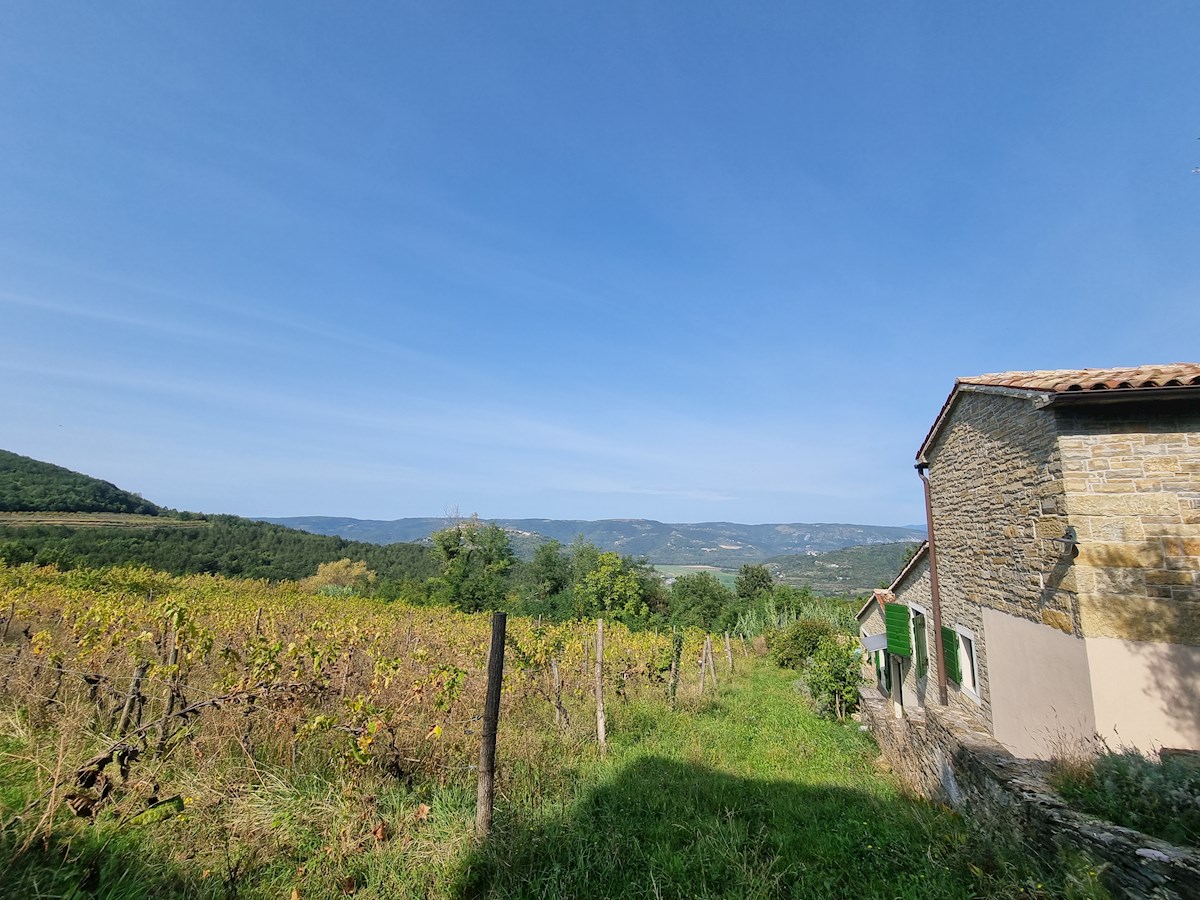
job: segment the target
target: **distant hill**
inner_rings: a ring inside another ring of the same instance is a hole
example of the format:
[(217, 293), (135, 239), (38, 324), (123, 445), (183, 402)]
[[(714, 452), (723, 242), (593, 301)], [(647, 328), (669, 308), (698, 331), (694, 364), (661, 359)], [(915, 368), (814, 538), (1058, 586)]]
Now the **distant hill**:
[(120, 489), (110, 483), (55, 465), (0, 449), (0, 512), (72, 512), (137, 514), (157, 516), (165, 512), (162, 508), (137, 495)]
[(766, 560), (765, 564), (786, 583), (799, 587), (807, 586), (819, 595), (837, 595), (858, 596), (882, 585), (890, 584), (899, 573), (918, 542), (906, 541), (894, 543), (859, 546), (830, 551), (816, 555), (789, 555), (776, 557)]
[[(841, 524), (780, 524), (750, 525), (722, 522), (687, 524), (673, 524), (641, 519), (579, 520), (527, 519), (487, 519), (510, 532), (516, 548), (535, 547), (540, 540), (551, 539), (568, 544), (579, 535), (604, 550), (612, 550), (657, 564), (735, 566), (748, 562), (760, 562), (776, 556), (834, 550), (860, 545), (923, 540), (923, 530), (905, 527)], [(388, 521), (316, 516), (263, 519), (270, 522), (317, 533), (379, 543), (426, 540), (433, 532), (450, 526), (454, 520), (443, 518), (407, 518)]]
[(277, 580), (303, 578), (314, 574), (320, 563), (346, 558), (364, 562), (382, 578), (422, 580), (436, 573), (437, 565), (428, 547), (402, 543), (386, 546), (309, 533), (266, 522), (225, 515), (205, 515), (167, 510), (106, 482), (70, 470), (0, 450), (0, 559), (11, 565), (32, 562), (68, 568), (136, 564), (175, 574), (207, 573)]

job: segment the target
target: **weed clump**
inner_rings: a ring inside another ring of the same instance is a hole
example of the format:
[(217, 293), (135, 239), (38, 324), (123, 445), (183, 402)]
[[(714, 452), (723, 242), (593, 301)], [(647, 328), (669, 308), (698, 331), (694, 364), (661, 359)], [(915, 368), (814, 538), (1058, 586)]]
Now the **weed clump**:
[(1114, 751), (1104, 746), (1100, 752), (1089, 755), (1066, 755), (1054, 761), (1050, 778), (1052, 784), (1067, 801), (1082, 810), (1123, 826), (1135, 829), (1177, 844), (1200, 846), (1200, 761), (1189, 755), (1161, 754), (1158, 759), (1151, 759), (1130, 748)]

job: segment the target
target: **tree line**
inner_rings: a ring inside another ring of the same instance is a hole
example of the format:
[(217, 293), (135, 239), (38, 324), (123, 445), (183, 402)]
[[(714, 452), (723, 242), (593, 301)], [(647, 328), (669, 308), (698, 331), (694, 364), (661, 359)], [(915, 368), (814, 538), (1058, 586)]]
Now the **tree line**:
[(752, 635), (789, 623), (814, 604), (845, 604), (816, 599), (809, 590), (776, 583), (766, 565), (743, 564), (731, 589), (707, 571), (684, 575), (669, 584), (644, 560), (604, 551), (580, 536), (568, 546), (554, 540), (539, 546), (528, 563), (516, 558), (507, 533), (497, 525), (469, 520), (432, 535), (433, 551), (440, 571), (421, 585), (407, 582), (405, 598), (408, 602), (446, 604), (469, 612), (502, 609), (510, 613), (555, 621), (606, 618), (636, 629), (694, 626), (707, 631), (727, 631)]
[(10, 565), (33, 563), (66, 569), (142, 565), (175, 575), (204, 573), (275, 581), (294, 580), (329, 595), (357, 595), (421, 605), (443, 605), (470, 612), (499, 609), (552, 622), (604, 618), (638, 629), (694, 626), (709, 631), (755, 635), (788, 624), (817, 601), (810, 591), (776, 583), (765, 565), (743, 564), (732, 590), (707, 571), (679, 576), (669, 585), (647, 561), (603, 550), (580, 536), (568, 546), (553, 540), (539, 546), (528, 562), (517, 558), (506, 530), (472, 518), (432, 535), (431, 546), (403, 543), (380, 545), (309, 533), (229, 515), (202, 516), (175, 514), (196, 520), (195, 527), (112, 528), (45, 525), (0, 527), (0, 561)]
[(134, 528), (53, 526), (0, 526), (0, 559), (12, 566), (29, 562), (66, 569), (142, 565), (175, 575), (206, 573), (276, 581), (304, 579), (315, 574), (319, 565), (345, 558), (362, 562), (385, 583), (422, 582), (439, 571), (433, 554), (427, 547), (411, 544), (377, 545), (302, 532), (277, 525), (226, 515), (190, 516), (197, 521), (196, 527), (164, 527)]

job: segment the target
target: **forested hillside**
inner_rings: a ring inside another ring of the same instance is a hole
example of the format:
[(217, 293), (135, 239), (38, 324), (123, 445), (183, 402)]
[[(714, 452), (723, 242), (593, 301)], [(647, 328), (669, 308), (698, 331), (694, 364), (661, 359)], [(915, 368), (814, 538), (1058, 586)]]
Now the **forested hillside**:
[(55, 465), (0, 449), (0, 511), (33, 511), (129, 513), (160, 516), (165, 510), (139, 496), (120, 489), (110, 483)]
[(793, 555), (775, 557), (766, 561), (768, 568), (785, 583), (800, 587), (808, 587), (816, 594), (829, 595), (856, 596), (890, 583), (896, 577), (916, 546), (917, 542), (905, 542), (859, 546), (817, 554)]
[(205, 516), (168, 510), (102, 480), (6, 451), (0, 451), (0, 513), (11, 514), (0, 520), (0, 559), (13, 566), (27, 562), (56, 565), (63, 569), (139, 564), (176, 575), (210, 573), (249, 578), (302, 579), (313, 575), (321, 564), (343, 559), (365, 563), (382, 581), (423, 581), (438, 571), (430, 548), (409, 544), (379, 545), (308, 533), (264, 522), (226, 515)]
[(363, 562), (383, 580), (423, 580), (438, 571), (430, 549), (412, 544), (377, 545), (300, 532), (280, 526), (220, 514), (202, 519), (195, 527), (110, 528), (40, 525), (21, 527), (0, 525), (0, 558), (12, 565), (24, 563), (55, 564), (62, 569), (119, 565), (142, 565), (173, 574), (211, 573), (246, 578), (299, 579), (313, 575), (320, 564), (344, 558)]

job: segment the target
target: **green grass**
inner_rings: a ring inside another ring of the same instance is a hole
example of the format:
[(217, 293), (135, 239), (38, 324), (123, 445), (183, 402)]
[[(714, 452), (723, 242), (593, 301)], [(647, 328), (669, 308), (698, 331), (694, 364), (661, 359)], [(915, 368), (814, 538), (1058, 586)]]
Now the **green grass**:
[(584, 725), (564, 735), (514, 719), (501, 723), (496, 827), (482, 846), (473, 840), (474, 791), (470, 771), (448, 772), (442, 784), (408, 784), (383, 774), (301, 755), (294, 770), (256, 765), (237, 753), (205, 775), (144, 770), (138, 778), (169, 781), (189, 801), (184, 814), (141, 826), (119, 809), (92, 825), (60, 808), (51, 829), (38, 829), (55, 738), (32, 732), (11, 716), (0, 744), (0, 896), (131, 898), (177, 896), (215, 898), (305, 898), (481, 897), (600, 898), (610, 897), (915, 898), (1104, 896), (1081, 865), (1049, 874), (1036, 860), (973, 835), (956, 815), (903, 795), (894, 779), (876, 768), (877, 748), (857, 727), (819, 719), (809, 710), (788, 674), (761, 659), (738, 659), (746, 673), (722, 680), (719, 695), (674, 712), (658, 701), (609, 702), (610, 753), (600, 759)]
[(892, 897), (1105, 896), (1085, 864), (1048, 878), (1046, 869), (1020, 851), (982, 842), (954, 814), (902, 795), (893, 779), (876, 770), (877, 748), (857, 727), (818, 719), (799, 698), (791, 676), (760, 661), (746, 680), (726, 689), (720, 700), (693, 714), (619, 706), (612, 731), (619, 736), (609, 761), (582, 767), (582, 791), (570, 805), (536, 810), (511, 805), (500, 810), (495, 838), (468, 858), (456, 894), (471, 897)]

